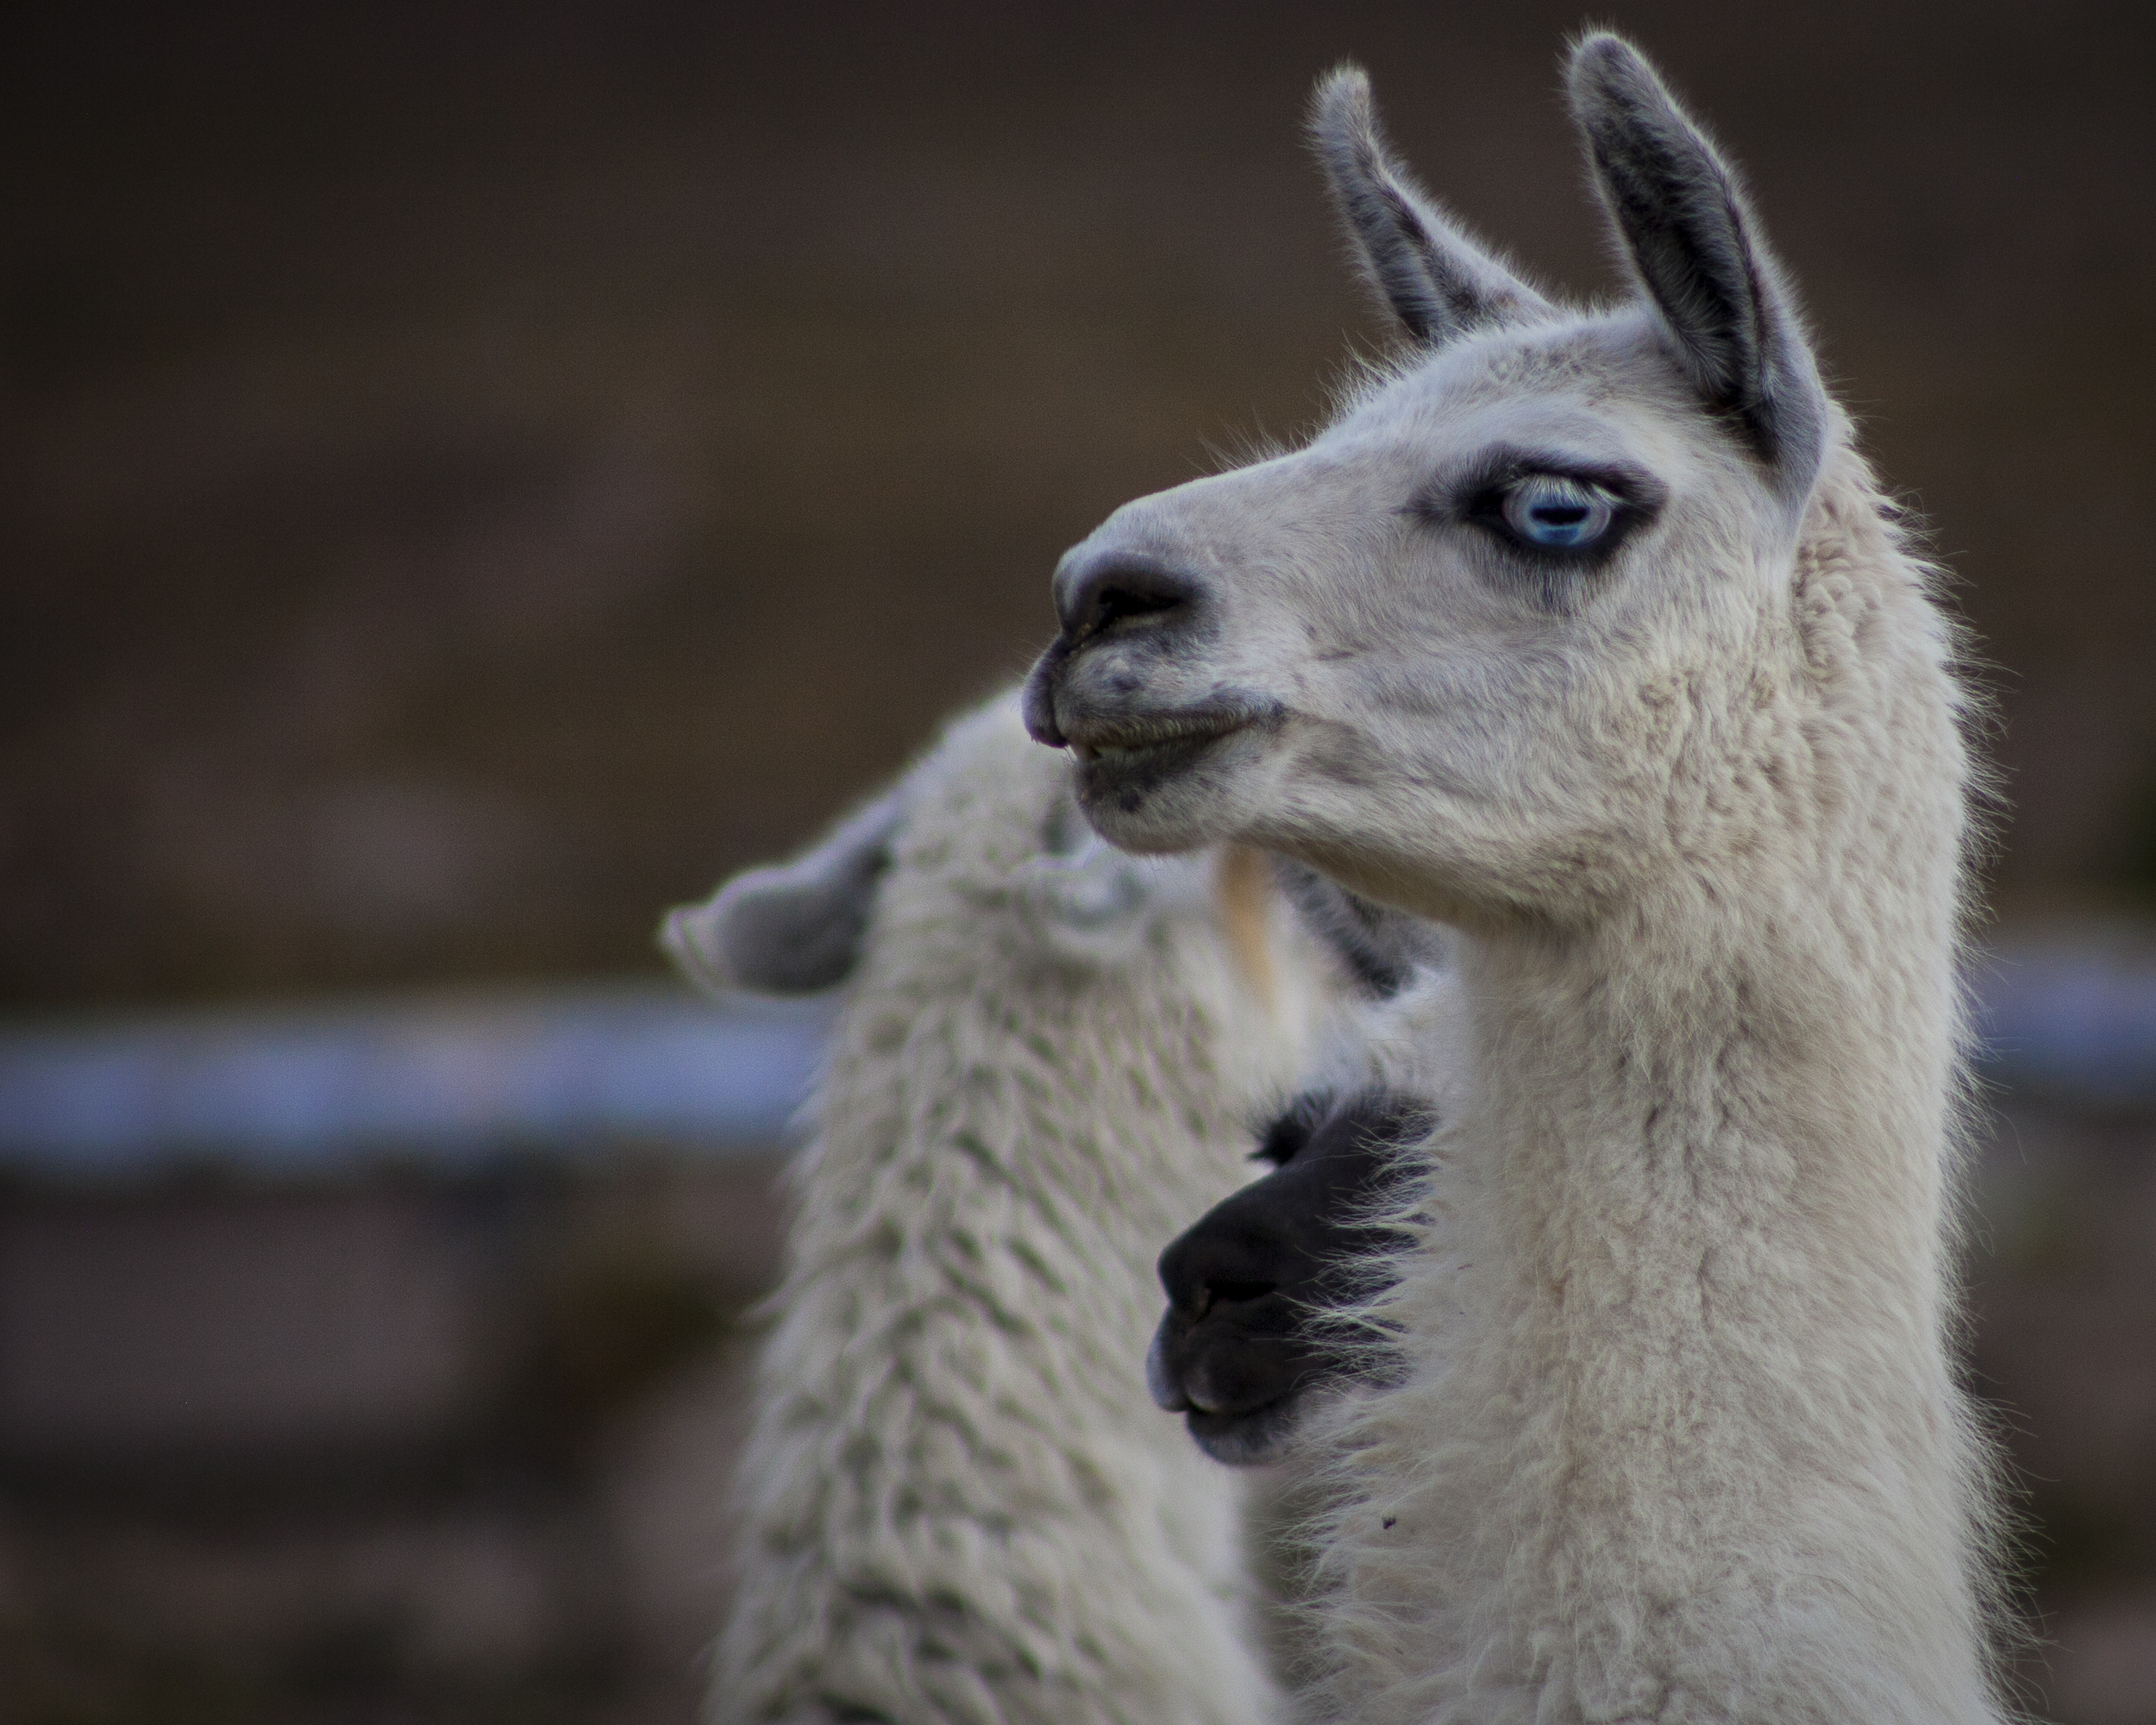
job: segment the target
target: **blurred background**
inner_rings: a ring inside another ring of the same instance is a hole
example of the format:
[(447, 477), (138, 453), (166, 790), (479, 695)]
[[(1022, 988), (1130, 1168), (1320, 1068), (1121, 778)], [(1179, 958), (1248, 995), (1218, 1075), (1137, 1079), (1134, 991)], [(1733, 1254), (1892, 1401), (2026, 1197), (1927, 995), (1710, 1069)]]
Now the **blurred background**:
[[(1557, 97), (1556, 53), (1582, 13), (1552, 4), (523, 4), (22, 8), (0, 29), (0, 1717), (16, 1722), (687, 1720), (721, 1598), (722, 1496), (753, 1297), (770, 1276), (783, 1214), (771, 1185), (819, 1018), (698, 1006), (667, 982), (650, 940), (658, 911), (797, 843), (899, 765), (945, 712), (1020, 673), (1047, 635), (1053, 559), (1114, 505), (1313, 423), (1348, 353), (1380, 337), (1346, 274), (1297, 129), (1311, 79), (1343, 55), (1371, 67), (1399, 145), (1469, 219), (1544, 278), (1585, 292), (1612, 285)], [(1978, 1158), (1970, 1373), (2011, 1441), (2028, 1515), (2033, 1703), (2080, 1725), (2156, 1720), (2156, 568), (2151, 552), (2156, 152), (2145, 5), (1626, 3), (1594, 14), (1637, 34), (1744, 162), (1875, 456), (1930, 524), (1988, 662), (2009, 810), (1990, 875), (1989, 1114)]]

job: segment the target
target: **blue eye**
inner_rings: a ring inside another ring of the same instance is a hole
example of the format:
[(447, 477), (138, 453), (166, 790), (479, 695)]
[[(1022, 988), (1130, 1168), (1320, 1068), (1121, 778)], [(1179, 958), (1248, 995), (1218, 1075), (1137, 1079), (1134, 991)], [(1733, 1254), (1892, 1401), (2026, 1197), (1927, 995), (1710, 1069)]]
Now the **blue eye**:
[(1503, 519), (1514, 534), (1532, 545), (1552, 549), (1578, 549), (1594, 545), (1608, 533), (1615, 518), (1617, 500), (1598, 486), (1549, 474), (1523, 478), (1505, 494), (1502, 505)]

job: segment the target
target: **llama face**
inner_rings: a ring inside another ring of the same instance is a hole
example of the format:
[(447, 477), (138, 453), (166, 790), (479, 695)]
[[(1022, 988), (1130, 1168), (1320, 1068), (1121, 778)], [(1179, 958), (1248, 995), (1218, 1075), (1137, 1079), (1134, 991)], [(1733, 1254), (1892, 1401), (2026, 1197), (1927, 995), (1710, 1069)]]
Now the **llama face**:
[(1164, 1251), (1158, 1268), (1169, 1303), (1147, 1358), (1148, 1387), (1164, 1411), (1184, 1413), (1191, 1435), (1209, 1455), (1229, 1465), (1256, 1465), (1280, 1458), (1309, 1395), (1344, 1378), (1382, 1371), (1382, 1362), (1367, 1345), (1328, 1327), (1326, 1314), (1376, 1292), (1389, 1279), (1387, 1231), (1373, 1219), (1414, 1175), (1402, 1151), (1430, 1125), (1426, 1110), (1411, 1100), (1375, 1090), (1343, 1099), (1321, 1092), (1304, 1096), (1269, 1127), (1257, 1154), (1274, 1170), (1217, 1205)]
[(1645, 290), (1638, 304), (1589, 317), (1562, 314), (1470, 247), (1408, 189), (1382, 154), (1366, 109), (1328, 85), (1318, 123), (1338, 196), (1377, 279), (1420, 350), (1303, 450), (1128, 505), (1066, 557), (1055, 582), (1062, 633), (1036, 669), (1027, 711), (1037, 737), (1072, 747), (1087, 816), (1118, 845), (1156, 852), (1234, 837), (1297, 856), (1372, 897), (1447, 921), (1581, 918), (1636, 889), (1647, 876), (1743, 837), (1699, 824), (1732, 799), (1670, 794), (1678, 777), (1744, 771), (1696, 727), (1703, 693), (1789, 671), (1798, 649), (1787, 618), (1790, 555), (1822, 453), (1827, 412), (1807, 353), (1725, 169), (1630, 50), (1596, 38), (1576, 61), (1574, 101), (1604, 197)]

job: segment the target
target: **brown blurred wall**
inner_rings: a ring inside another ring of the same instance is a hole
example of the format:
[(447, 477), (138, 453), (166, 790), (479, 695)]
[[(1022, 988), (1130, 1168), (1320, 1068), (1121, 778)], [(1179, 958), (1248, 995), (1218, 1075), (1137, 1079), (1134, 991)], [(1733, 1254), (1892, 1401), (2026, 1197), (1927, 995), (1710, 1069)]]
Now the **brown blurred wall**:
[[(1555, 91), (1557, 47), (1582, 14), (1553, 5), (504, 6), (39, 8), (0, 49), (0, 1003), (21, 1011), (73, 1003), (649, 967), (655, 911), (797, 841), (899, 763), (943, 712), (1022, 668), (1047, 631), (1053, 558), (1117, 503), (1311, 423), (1345, 353), (1377, 337), (1347, 278), (1296, 132), (1309, 80), (1344, 54), (1370, 66), (1399, 141), (1434, 185), (1534, 270), (1583, 291), (1609, 284)], [(2156, 617), (2149, 544), (2156, 108), (2146, 93), (2149, 9), (2120, 3), (1741, 6), (1658, 0), (1600, 9), (1658, 54), (1748, 167), (1773, 234), (1807, 289), (1835, 377), (1888, 474), (1928, 513), (1996, 674), (2016, 818), (1997, 879), (2009, 908), (2133, 901), (2156, 881), (2156, 714), (2143, 689)]]

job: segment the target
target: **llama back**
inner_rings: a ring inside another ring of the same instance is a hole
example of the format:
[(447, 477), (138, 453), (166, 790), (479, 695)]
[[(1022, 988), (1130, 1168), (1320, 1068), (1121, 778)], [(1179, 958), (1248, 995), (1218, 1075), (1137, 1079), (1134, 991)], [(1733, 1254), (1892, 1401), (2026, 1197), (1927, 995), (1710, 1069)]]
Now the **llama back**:
[[(881, 856), (824, 856), (772, 880), (843, 919), (841, 900), (868, 899), (807, 1148), (790, 1174), (797, 1211), (757, 1380), (755, 1424), (740, 1475), (736, 1602), (718, 1647), (710, 1716), (716, 1725), (784, 1720), (1248, 1725), (1278, 1710), (1251, 1615), (1238, 1480), (1204, 1459), (1146, 1397), (1142, 1362), (1156, 1308), (1153, 1258), (1182, 1225), (1244, 1177), (1250, 1113), (1293, 1075), (1330, 976), (1249, 853), (1156, 864), (1106, 850), (1076, 816), (1064, 762), (1031, 744), (1007, 699), (961, 722), (887, 799), (842, 827), (832, 844)], [(690, 959), (725, 956), (726, 929), (675, 927)]]

